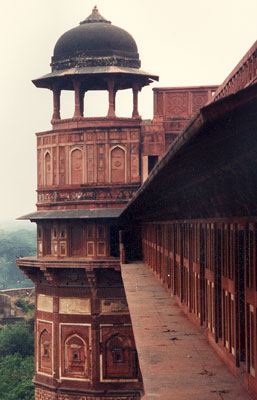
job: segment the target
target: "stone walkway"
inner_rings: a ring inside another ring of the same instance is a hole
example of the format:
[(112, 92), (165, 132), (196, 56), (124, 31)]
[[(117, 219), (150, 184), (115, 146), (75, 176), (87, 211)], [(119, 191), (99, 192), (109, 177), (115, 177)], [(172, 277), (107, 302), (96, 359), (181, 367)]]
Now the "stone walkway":
[(136, 343), (145, 390), (144, 400), (249, 400), (253, 399), (243, 388), (209, 344), (207, 340), (198, 328), (188, 319), (175, 302), (161, 286), (143, 263), (122, 265), (122, 274), (133, 325)]

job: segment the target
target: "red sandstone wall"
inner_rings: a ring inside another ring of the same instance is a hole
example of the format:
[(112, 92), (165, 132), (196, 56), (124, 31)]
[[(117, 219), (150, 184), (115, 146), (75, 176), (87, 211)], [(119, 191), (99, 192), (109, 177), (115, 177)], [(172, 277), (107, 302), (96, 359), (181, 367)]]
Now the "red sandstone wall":
[[(38, 170), (38, 206), (41, 208), (50, 203), (54, 206), (60, 203), (80, 202), (90, 202), (91, 206), (98, 201), (104, 203), (127, 202), (139, 186), (141, 181), (139, 168), (140, 160), (140, 126), (135, 126), (130, 120), (131, 127), (112, 127), (75, 129), (60, 131), (50, 131), (37, 134)], [(111, 194), (106, 192), (106, 188), (111, 189)]]

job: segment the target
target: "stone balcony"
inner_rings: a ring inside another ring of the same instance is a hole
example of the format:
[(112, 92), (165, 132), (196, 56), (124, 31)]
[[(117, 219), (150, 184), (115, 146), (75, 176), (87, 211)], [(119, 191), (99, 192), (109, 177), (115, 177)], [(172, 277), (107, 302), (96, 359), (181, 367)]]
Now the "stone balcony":
[[(71, 258), (59, 259), (52, 257), (38, 257), (24, 257), (16, 259), (16, 263), (25, 275), (35, 283), (38, 278), (38, 273), (40, 273), (45, 280), (49, 283), (59, 282), (57, 275), (60, 275), (60, 270), (67, 271), (64, 275), (66, 276), (70, 270), (70, 275), (80, 275), (81, 278), (81, 272), (84, 276), (83, 281), (88, 281), (90, 286), (94, 287), (96, 280), (96, 270), (103, 269), (107, 269), (116, 271), (120, 271), (120, 259), (113, 257), (103, 259), (77, 258)], [(71, 277), (72, 281), (77, 279)], [(77, 273), (77, 271), (81, 270), (80, 274)], [(56, 275), (56, 271), (59, 273)]]

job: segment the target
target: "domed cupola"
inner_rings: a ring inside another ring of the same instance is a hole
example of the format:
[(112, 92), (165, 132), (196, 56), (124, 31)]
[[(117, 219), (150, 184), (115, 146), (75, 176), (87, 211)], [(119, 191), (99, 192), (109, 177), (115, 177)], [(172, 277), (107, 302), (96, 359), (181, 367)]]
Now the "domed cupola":
[(55, 46), (51, 65), (53, 71), (71, 68), (110, 66), (117, 66), (133, 68), (140, 68), (140, 62), (136, 43), (132, 36), (124, 30), (111, 24), (111, 22), (102, 17), (95, 6), (91, 15), (81, 22), (79, 26), (68, 31), (60, 37)]
[(52, 72), (32, 81), (38, 87), (52, 89), (54, 107), (52, 119), (52, 124), (60, 126), (60, 100), (62, 91), (75, 91), (75, 103), (73, 121), (78, 120), (82, 121), (84, 117), (84, 98), (87, 92), (92, 90), (97, 91), (101, 90), (108, 91), (109, 95), (109, 103), (107, 117), (112, 118), (116, 118), (115, 110), (116, 106), (115, 100), (116, 94), (119, 90), (132, 89), (133, 93), (133, 101), (132, 118), (139, 118), (138, 107), (138, 94), (144, 86), (149, 85), (154, 80), (158, 80), (158, 76), (151, 74), (140, 69), (140, 63), (138, 51), (136, 43), (132, 36), (124, 30), (111, 24), (111, 22), (102, 17), (95, 6), (91, 14), (76, 27), (63, 34), (58, 40), (55, 46), (51, 64)]

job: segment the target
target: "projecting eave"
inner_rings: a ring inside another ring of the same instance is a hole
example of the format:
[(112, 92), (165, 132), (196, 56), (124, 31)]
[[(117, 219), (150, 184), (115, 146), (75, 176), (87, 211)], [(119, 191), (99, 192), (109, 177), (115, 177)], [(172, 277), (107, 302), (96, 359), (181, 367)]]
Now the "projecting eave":
[[(228, 208), (233, 215), (247, 216), (249, 212), (244, 205), (243, 194), (251, 199), (252, 214), (256, 216), (256, 154), (254, 150), (256, 145), (256, 137), (255, 133), (256, 119), (257, 83), (203, 107), (189, 123), (184, 130), (172, 144), (166, 153), (125, 208), (121, 216), (123, 221), (132, 221), (136, 219), (150, 218), (166, 218), (169, 211), (169, 218), (195, 218), (206, 217), (211, 210), (216, 215), (228, 215)], [(236, 209), (232, 211), (232, 199), (238, 199), (234, 204)], [(244, 127), (251, 123), (251, 129), (243, 129), (240, 124)], [(219, 169), (214, 167), (219, 160)], [(205, 203), (209, 206), (203, 210)], [(213, 180), (209, 184), (210, 176)], [(166, 215), (164, 211), (166, 206)]]
[(93, 219), (108, 218), (106, 219), (113, 218), (117, 218), (120, 216), (123, 209), (119, 208), (109, 208), (107, 209), (94, 209), (72, 210), (57, 210), (43, 211), (39, 211), (22, 216), (16, 219), (21, 220), (29, 220), (33, 221), (42, 220), (69, 219)]
[[(159, 77), (157, 76), (139, 69), (126, 67), (114, 66), (101, 66), (97, 67), (89, 67), (73, 68), (62, 70), (57, 70), (36, 79), (32, 81), (36, 87), (43, 88), (47, 88), (51, 89), (54, 82), (59, 82), (61, 87), (69, 78), (76, 76), (93, 77), (97, 78), (101, 76), (109, 75), (118, 75), (122, 77), (130, 77), (137, 78), (140, 83), (144, 86), (148, 85), (154, 81), (158, 81)], [(66, 88), (69, 89), (69, 87)]]

